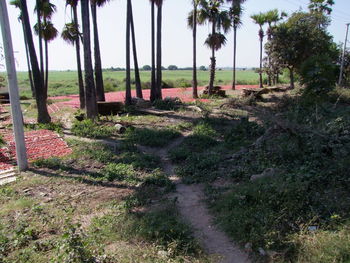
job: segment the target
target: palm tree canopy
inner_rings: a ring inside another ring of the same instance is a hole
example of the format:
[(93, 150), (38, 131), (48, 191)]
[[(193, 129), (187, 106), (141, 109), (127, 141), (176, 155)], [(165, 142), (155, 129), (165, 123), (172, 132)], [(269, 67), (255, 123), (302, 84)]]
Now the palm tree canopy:
[(251, 18), (253, 19), (254, 23), (258, 24), (261, 28), (267, 21), (266, 20), (266, 14), (262, 13), (260, 13), (258, 14), (252, 15)]
[(76, 40), (79, 35), (79, 32), (77, 31), (75, 23), (71, 22), (73, 23), (66, 23), (64, 27), (61, 34), (62, 39), (66, 41), (68, 43), (74, 45)]
[(110, 1), (111, 0), (90, 0), (91, 2), (95, 4), (99, 7), (101, 7), (105, 5), (106, 3)]
[(40, 16), (43, 17), (48, 18), (46, 19), (51, 19), (52, 15), (56, 12), (57, 8), (54, 4), (50, 3), (50, 1), (48, 0), (42, 0), (40, 1), (39, 2), (39, 6), (37, 6), (35, 7), (35, 11), (40, 10)]
[(218, 31), (219, 31), (223, 30), (226, 34), (230, 29), (231, 27), (231, 23), (230, 14), (228, 11), (220, 9), (221, 5), (224, 2), (221, 0), (214, 0), (209, 2), (205, 1), (200, 1), (200, 5), (201, 7), (198, 13), (198, 18), (199, 24), (203, 24), (207, 22), (214, 23)]
[(225, 45), (227, 41), (226, 36), (220, 33), (215, 33), (213, 34), (209, 34), (205, 42), (205, 46), (206, 45), (210, 48), (214, 48), (216, 51), (220, 49), (221, 49), (221, 47)]
[(68, 5), (72, 7), (76, 7), (78, 4), (78, 0), (66, 0), (66, 6), (68, 6)]
[[(58, 30), (56, 29), (51, 21), (47, 21), (41, 23), (42, 36), (44, 40), (49, 41), (50, 41), (56, 38), (58, 34)], [(39, 29), (38, 24), (37, 22), (34, 26), (34, 31), (37, 36), (39, 33)]]
[(20, 1), (21, 0), (11, 0), (10, 3), (10, 5), (12, 5), (16, 7), (16, 8), (20, 8), (20, 4), (21, 6)]

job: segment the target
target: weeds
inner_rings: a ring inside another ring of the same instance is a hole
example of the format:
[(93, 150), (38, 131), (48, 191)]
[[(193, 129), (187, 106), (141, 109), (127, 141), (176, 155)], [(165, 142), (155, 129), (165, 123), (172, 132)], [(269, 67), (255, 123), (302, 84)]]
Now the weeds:
[(134, 128), (129, 128), (125, 134), (126, 141), (146, 146), (155, 147), (159, 147), (164, 146), (168, 144), (174, 139), (180, 136), (180, 132), (170, 129), (162, 129), (156, 130), (144, 128), (140, 129)]
[(84, 120), (80, 121), (75, 121), (71, 130), (73, 134), (80, 137), (97, 138), (103, 138), (110, 137), (114, 135), (116, 131), (115, 130), (113, 126), (100, 125), (97, 123), (89, 119)]

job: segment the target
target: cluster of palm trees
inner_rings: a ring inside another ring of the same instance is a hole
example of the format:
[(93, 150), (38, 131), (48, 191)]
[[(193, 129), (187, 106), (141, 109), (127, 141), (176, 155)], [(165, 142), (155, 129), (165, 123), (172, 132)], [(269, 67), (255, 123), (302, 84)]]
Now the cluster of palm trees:
[[(75, 46), (77, 66), (80, 104), (81, 109), (85, 109), (88, 118), (96, 118), (98, 114), (97, 102), (105, 100), (103, 77), (97, 20), (98, 8), (103, 6), (110, 0), (66, 0), (66, 7), (70, 7), (71, 15), (71, 21), (64, 26), (61, 36), (66, 42)], [(232, 27), (233, 31), (233, 64), (232, 89), (236, 88), (236, 61), (237, 31), (242, 23), (241, 19), (244, 0), (192, 0), (193, 8), (188, 17), (188, 25), (193, 31), (193, 97), (198, 98), (197, 83), (197, 66), (196, 62), (197, 36), (197, 25), (209, 24), (211, 29), (204, 44), (211, 49), (210, 66), (210, 79), (208, 87), (209, 94), (212, 94), (215, 79), (216, 63), (216, 52), (228, 42), (225, 35)], [(58, 36), (58, 31), (50, 21), (57, 8), (48, 0), (36, 0), (35, 11), (37, 18), (37, 22), (34, 29), (39, 41), (39, 61), (37, 57), (28, 13), (27, 0), (12, 0), (11, 3), (20, 9), (19, 19), (23, 26), (23, 30), (27, 55), (29, 77), (33, 93), (37, 103), (38, 113), (38, 122), (45, 123), (51, 121), (46, 105), (48, 82), (48, 43)], [(150, 97), (151, 101), (162, 99), (162, 14), (163, 0), (150, 0), (151, 10), (151, 92)], [(126, 20), (126, 87), (125, 104), (131, 104), (131, 47), (133, 52), (136, 95), (139, 99), (143, 97), (137, 57), (136, 36), (133, 15), (132, 0), (125, 0), (127, 13)], [(251, 17), (259, 25), (260, 51), (260, 84), (262, 88), (262, 68), (263, 40), (264, 36), (263, 25), (268, 24), (267, 36), (271, 38), (271, 29), (285, 14), (280, 14), (276, 9), (265, 13), (260, 13)], [(92, 19), (92, 29), (94, 45), (94, 68), (92, 62), (90, 35), (90, 11)], [(82, 69), (81, 54), (81, 45), (83, 45), (83, 53), (84, 73)], [(78, 5), (80, 5), (81, 17), (81, 23), (78, 17)], [(228, 8), (223, 4), (230, 4)]]
[[(103, 6), (110, 0), (66, 0), (66, 6), (71, 8), (71, 21), (65, 25), (62, 31), (61, 36), (66, 42), (75, 46), (78, 76), (80, 107), (82, 109), (86, 109), (87, 118), (97, 118), (97, 101), (105, 101), (103, 77), (97, 19), (97, 12), (98, 8)], [(39, 39), (39, 61), (36, 52), (28, 13), (27, 0), (12, 0), (11, 3), (20, 9), (20, 14), (19, 19), (23, 26), (23, 31), (27, 56), (29, 79), (31, 84), (33, 96), (36, 100), (38, 108), (38, 122), (42, 123), (46, 123), (51, 121), (46, 104), (47, 99), (48, 77), (48, 43), (58, 36), (58, 31), (54, 26), (51, 21), (52, 16), (56, 10), (56, 6), (51, 3), (50, 0), (36, 0), (35, 11), (37, 18), (37, 23), (33, 28)], [(151, 101), (157, 100), (162, 98), (162, 43), (162, 12), (163, 0), (150, 0), (151, 6), (152, 28), (152, 47), (151, 56), (152, 60), (151, 89)], [(127, 9), (126, 34), (126, 94), (125, 104), (131, 104), (131, 78), (130, 47), (130, 37), (132, 42), (132, 48), (134, 61), (136, 92), (137, 97), (143, 98), (139, 69), (138, 64), (134, 22), (133, 17), (132, 4), (131, 0), (126, 1)], [(94, 69), (92, 65), (90, 35), (90, 12), (91, 12), (93, 32), (94, 50)], [(84, 74), (83, 74), (81, 58), (81, 43), (83, 46), (84, 62)], [(80, 4), (81, 12), (81, 30), (78, 16), (78, 4)], [(44, 66), (43, 42), (45, 49), (45, 69)]]
[[(262, 76), (263, 72), (263, 44), (265, 33), (263, 27), (266, 23), (268, 26), (266, 35), (267, 33), (268, 40), (271, 40), (272, 36), (272, 29), (276, 24), (278, 22), (288, 15), (284, 12), (280, 12), (276, 9), (265, 12), (265, 13), (253, 14), (251, 17), (255, 23), (259, 26), (259, 32), (258, 32), (260, 43), (260, 56), (259, 79), (259, 84), (260, 88), (263, 88), (263, 80)], [(274, 67), (270, 57), (267, 57), (267, 63), (266, 70), (268, 77), (268, 85), (271, 86), (273, 81), (274, 82), (278, 81), (279, 69), (273, 70), (269, 70)]]
[[(227, 42), (225, 35), (232, 27), (234, 32), (233, 69), (233, 74), (232, 89), (235, 89), (236, 83), (236, 50), (237, 28), (241, 25), (242, 5), (246, 0), (192, 0), (193, 8), (188, 17), (188, 25), (193, 31), (193, 97), (198, 98), (197, 85), (196, 60), (196, 40), (197, 24), (201, 25), (209, 23), (211, 27), (211, 30), (204, 44), (211, 49), (210, 78), (208, 88), (208, 95), (212, 94), (215, 78), (216, 61), (215, 52), (222, 48)], [(222, 5), (226, 2), (231, 4), (229, 10), (224, 9)]]

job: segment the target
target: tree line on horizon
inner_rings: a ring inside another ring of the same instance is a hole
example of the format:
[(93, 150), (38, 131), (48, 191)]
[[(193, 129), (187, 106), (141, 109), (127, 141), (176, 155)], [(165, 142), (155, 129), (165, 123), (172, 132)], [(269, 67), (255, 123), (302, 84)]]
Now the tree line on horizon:
[[(49, 73), (49, 43), (60, 35), (67, 42), (75, 47), (80, 103), (80, 108), (85, 110), (88, 118), (94, 119), (98, 117), (97, 101), (105, 101), (103, 75), (98, 28), (98, 9), (106, 5), (110, 0), (66, 0), (66, 6), (71, 12), (71, 21), (65, 25), (60, 33), (52, 23), (52, 17), (57, 10), (56, 6), (49, 0), (35, 0), (35, 7), (36, 23), (32, 28), (26, 0), (11, 0), (10, 3), (20, 9), (19, 20), (22, 25), (27, 58), (29, 81), (31, 86), (32, 94), (36, 101), (38, 112), (38, 123), (47, 123), (51, 121), (47, 108), (47, 97)], [(329, 16), (332, 11), (333, 0), (310, 0), (309, 12), (297, 11), (288, 17), (286, 13), (274, 9), (264, 13), (255, 14), (250, 17), (259, 27), (258, 35), (260, 42), (259, 86), (263, 87), (262, 73), (267, 73), (269, 86), (277, 84), (282, 70), (288, 69), (290, 73), (291, 86), (294, 87), (294, 73), (300, 74), (306, 67), (303, 63), (312, 57), (315, 65), (322, 60), (330, 65), (336, 60), (339, 52), (327, 30), (330, 20)], [(198, 98), (197, 65), (197, 27), (209, 23), (210, 31), (204, 43), (211, 51), (210, 64), (210, 80), (207, 88), (210, 96), (213, 90), (216, 68), (216, 52), (222, 48), (227, 42), (226, 34), (233, 29), (233, 51), (232, 90), (236, 87), (237, 30), (242, 26), (243, 3), (247, 0), (191, 0), (192, 8), (187, 18), (188, 25), (193, 34), (193, 64), (191, 68), (193, 72), (192, 80), (193, 98)], [(163, 0), (149, 0), (151, 13), (151, 64), (149, 69), (151, 73), (151, 102), (162, 99), (162, 38), (162, 14)], [(136, 94), (137, 98), (143, 98), (137, 55), (136, 36), (133, 14), (132, 0), (126, 0), (126, 22), (125, 35), (126, 47), (125, 54), (126, 62), (125, 75), (126, 87), (125, 104), (130, 105), (132, 101), (131, 92), (131, 51), (133, 58)], [(36, 53), (32, 31), (38, 36), (39, 58)], [(265, 47), (267, 57), (263, 58), (264, 47), (262, 42), (267, 34), (267, 43)], [(90, 36), (91, 32), (92, 27), (94, 66), (92, 62), (92, 53)], [(83, 50), (83, 64), (81, 56), (81, 45)], [(92, 18), (92, 26), (90, 24), (90, 14)], [(307, 52), (310, 47), (313, 53)], [(265, 33), (264, 25), (268, 25)], [(84, 72), (81, 68), (84, 63)], [(174, 70), (176, 65), (171, 65)], [(203, 70), (202, 65), (198, 70)]]

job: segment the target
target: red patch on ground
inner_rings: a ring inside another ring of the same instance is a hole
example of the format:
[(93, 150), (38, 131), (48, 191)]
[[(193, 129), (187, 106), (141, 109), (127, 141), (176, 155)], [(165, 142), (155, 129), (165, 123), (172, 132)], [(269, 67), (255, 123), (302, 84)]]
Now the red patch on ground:
[[(40, 130), (34, 131), (25, 132), (25, 140), (28, 160), (32, 161), (40, 159), (46, 159), (50, 157), (61, 157), (72, 153), (72, 150), (68, 146), (66, 142), (56, 133), (48, 130)], [(0, 149), (0, 170), (5, 170), (11, 168), (16, 158), (16, 151), (15, 146), (14, 137), (12, 133), (6, 132), (8, 133), (3, 133), (3, 137), (8, 146)]]
[[(192, 98), (192, 88), (172, 88), (168, 89), (162, 89), (162, 98), (169, 97), (175, 98), (176, 97), (180, 98), (184, 102), (191, 102), (196, 100)], [(57, 111), (64, 106), (75, 108), (79, 108), (80, 104), (79, 99), (79, 95), (68, 95), (66, 96), (51, 97), (50, 99), (64, 99), (64, 100), (68, 99), (68, 101), (60, 102), (55, 103), (50, 105), (52, 109), (51, 112)], [(125, 91), (120, 91), (116, 92), (105, 93), (106, 101), (112, 101), (125, 102)], [(237, 85), (235, 90), (241, 90), (245, 88), (251, 89), (258, 88), (258, 85)], [(150, 89), (143, 90), (143, 95), (144, 99), (149, 100), (150, 96)], [(232, 86), (220, 86), (225, 90), (230, 90)], [(132, 89), (132, 96), (136, 98), (136, 91)], [(205, 102), (210, 101), (207, 99), (199, 99), (200, 101)], [(202, 91), (205, 87), (199, 87), (197, 91)]]

